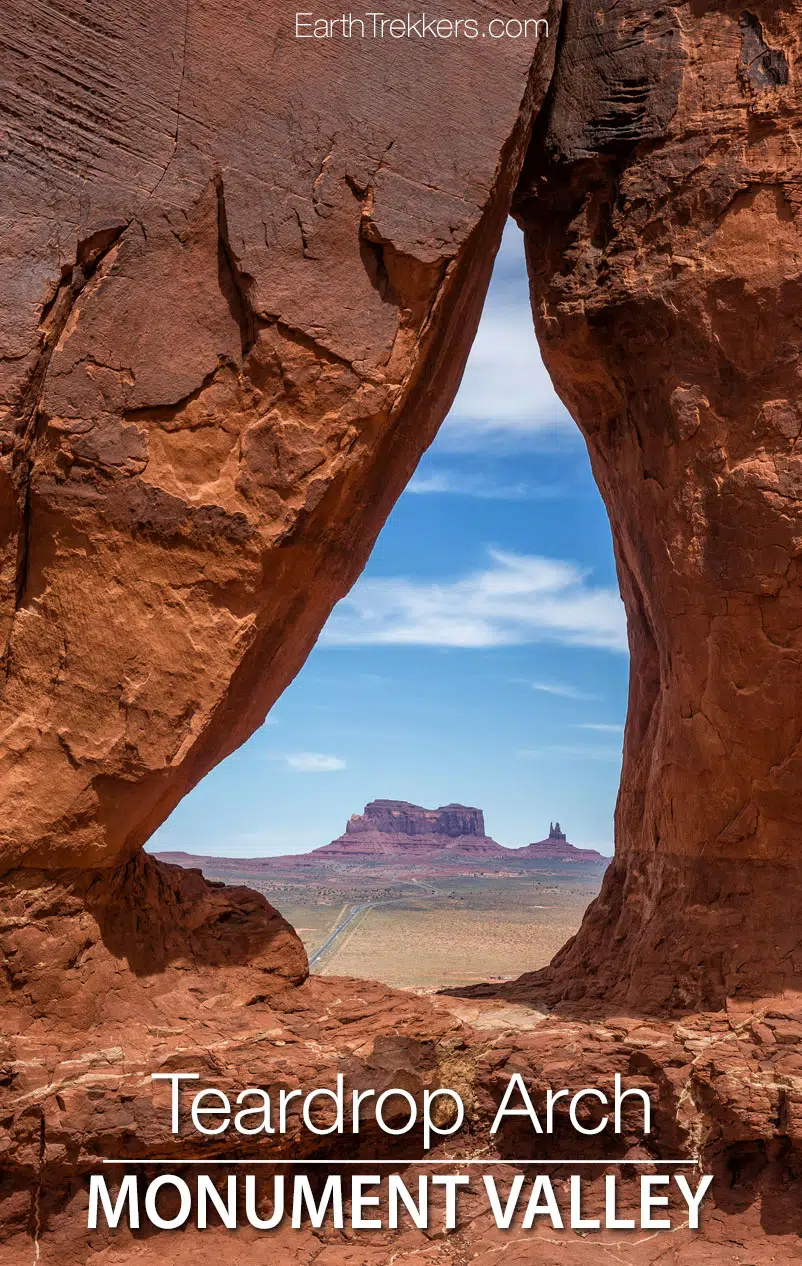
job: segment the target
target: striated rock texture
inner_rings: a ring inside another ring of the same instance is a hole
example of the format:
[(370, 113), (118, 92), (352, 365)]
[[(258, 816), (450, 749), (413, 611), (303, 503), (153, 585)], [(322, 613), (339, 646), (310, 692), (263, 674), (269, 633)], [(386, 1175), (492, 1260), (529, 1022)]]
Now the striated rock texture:
[(347, 823), (345, 833), (329, 844), (313, 851), (311, 856), (349, 858), (417, 855), (444, 850), (478, 856), (504, 857), (508, 851), (485, 834), (484, 817), (481, 810), (452, 803), (435, 810), (429, 810), (401, 801), (377, 800), (369, 803), (361, 815), (353, 814)]
[[(296, 40), (290, 4), (158, 2), (49, 4), (13, 0), (4, 15), (3, 56), (0, 391), (0, 865), (65, 868), (118, 865), (132, 856), (191, 786), (250, 734), (305, 659), (330, 609), (357, 578), (379, 529), (452, 401), (472, 339), (536, 105), (547, 87), (554, 41), (540, 42), (542, 69), (533, 71), (532, 41)], [(531, 17), (531, 5), (505, 0), (499, 12)], [(466, 16), (449, 1), (440, 16)]]
[[(525, 41), (295, 41), (288, 4), (9, 0), (3, 16), (0, 259), (0, 813), (2, 1001), (0, 1264), (219, 1262), (232, 1243), (219, 1234), (87, 1243), (85, 1175), (111, 1154), (163, 1155), (174, 1142), (144, 1089), (154, 1068), (200, 1068), (218, 1083), (326, 1084), (344, 1067), (353, 1084), (464, 1085), (471, 1107), (465, 1146), (485, 1150), (484, 1124), (505, 1069), (585, 1086), (619, 1070), (650, 1085), (662, 1108), (651, 1155), (696, 1157), (718, 1175), (714, 1212), (701, 1237), (672, 1239), (662, 1260), (766, 1262), (798, 1254), (798, 1008), (769, 994), (802, 987), (802, 668), (799, 570), (802, 293), (799, 0), (754, 5), (569, 0), (535, 55)], [(536, 325), (551, 374), (584, 432), (610, 514), (632, 642), (632, 684), (613, 866), (581, 932), (545, 975), (486, 990), (509, 1000), (465, 1000), (467, 1028), (440, 1003), (354, 983), (308, 981), (300, 942), (265, 901), (140, 857), (139, 848), (183, 794), (252, 731), (305, 658), (330, 608), (357, 576), (378, 530), (454, 396), (535, 115), (535, 129), (513, 207), (526, 232)], [(529, 1261), (532, 1243), (495, 1236), (478, 1218), (459, 1242), (405, 1241), (408, 1262)], [(339, 1265), (368, 1259), (361, 1247), (304, 1234), (281, 1245), (285, 1259)], [(596, 1261), (597, 1244), (541, 1243), (543, 1261)], [(616, 1261), (653, 1262), (657, 1246), (647, 1239), (607, 1242)], [(539, 1031), (536, 994), (562, 1001), (563, 1014)], [(532, 18), (531, 5), (505, 0), (468, 9)], [(264, 1245), (242, 1239), (237, 1260), (264, 1260)], [(370, 1260), (385, 1266), (398, 1244), (377, 1243)], [(565, 1018), (591, 1003), (608, 1018)]]
[[(0, 1261), (86, 1265), (107, 1247), (86, 1242), (86, 1174), (119, 1150), (162, 1156), (172, 1140), (146, 1103), (149, 1072), (161, 1067), (202, 1068), (214, 1079), (323, 1086), (344, 1068), (359, 1084), (425, 1087), (451, 1080), (448, 1016), (377, 986), (317, 986), (298, 938), (263, 898), (143, 858), (140, 847), (190, 787), (252, 732), (305, 659), (331, 608), (358, 576), (379, 529), (449, 407), (463, 370), (532, 123), (550, 80), (554, 42), (297, 41), (289, 3), (131, 0), (9, 0), (0, 33), (0, 750), (0, 1002), (2, 1006)], [(161, 1264), (172, 1253), (156, 1238), (135, 1251)], [(523, 0), (501, 0), (492, 12), (531, 18)], [(464, 6), (444, 0), (441, 17), (465, 18)], [(283, 1146), (297, 1155), (297, 1132)]]
[(539, 119), (514, 207), (526, 234), (536, 327), (547, 366), (564, 401), (585, 432), (596, 477), (608, 507), (630, 632), (631, 686), (613, 864), (585, 924), (550, 974), (555, 997), (589, 995), (650, 1008), (718, 1006), (730, 995), (763, 996), (802, 986), (802, 591), (802, 454), (802, 161), (798, 140), (802, 111), (802, 8), (793, 0), (754, 7), (649, 3), (570, 4), (564, 14), (561, 52), (546, 112)]
[(558, 823), (550, 825), (549, 834), (547, 838), (527, 845), (514, 851), (515, 861), (554, 862), (573, 864), (607, 865), (611, 860), (595, 850), (579, 848), (571, 844)]

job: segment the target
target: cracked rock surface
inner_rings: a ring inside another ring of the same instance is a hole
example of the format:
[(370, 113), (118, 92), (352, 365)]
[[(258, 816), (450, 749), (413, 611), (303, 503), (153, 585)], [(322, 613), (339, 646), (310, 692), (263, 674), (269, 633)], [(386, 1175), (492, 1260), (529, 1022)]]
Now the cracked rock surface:
[(450, 405), (470, 346), (535, 108), (548, 83), (548, 43), (533, 74), (531, 49), (380, 45), (367, 57), (360, 41), (327, 43), (294, 39), (295, 10), (273, 5), (268, 19), (246, 3), (164, 6), (153, 1), (72, 5), (14, 0), (3, 37), (5, 106), (0, 274), (4, 302), (0, 340), (0, 777), (2, 866), (105, 867), (129, 859), (193, 784), (251, 733), (303, 662), (333, 604), (355, 580), (387, 514)]
[[(703, 1233), (504, 1236), (474, 1197), (459, 1233), (358, 1238), (282, 1230), (270, 1243), (276, 1259), (328, 1266), (519, 1261), (664, 1263), (768, 1263), (799, 1258), (800, 925), (802, 921), (800, 494), (800, 3), (553, 3), (549, 40), (410, 44), (295, 41), (290, 6), (143, 0), (9, 0), (0, 32), (0, 807), (0, 1000), (4, 1024), (0, 1062), (0, 1266), (128, 1266), (218, 1262), (232, 1251), (230, 1233), (86, 1236), (86, 1176), (111, 1155), (156, 1157), (175, 1144), (149, 1091), (151, 1071), (190, 1067), (220, 1084), (328, 1085), (341, 1070), (354, 1085), (456, 1086), (465, 1092), (469, 1121), (448, 1155), (490, 1155), (487, 1123), (505, 1077), (517, 1070), (536, 1087), (599, 1085), (618, 1072), (653, 1095), (656, 1134), (624, 1133), (621, 1156), (688, 1156), (716, 1176)], [(452, 401), (472, 338), (509, 206), (525, 229), (536, 328), (553, 381), (583, 430), (611, 520), (632, 648), (632, 679), (614, 862), (579, 934), (545, 973), (457, 998), (420, 998), (363, 982), (309, 979), (300, 940), (263, 898), (145, 858), (140, 848), (185, 793), (253, 731), (303, 662), (331, 608), (357, 577), (381, 526)], [(264, 1261), (265, 1241), (244, 1231), (236, 1239), (237, 1263)], [(565, 1129), (550, 1142), (555, 1166), (577, 1148)], [(531, 1139), (500, 1139), (509, 1157), (531, 1156)], [(492, 10), (531, 18), (532, 6), (505, 0)], [(308, 1143), (294, 1127), (281, 1146), (297, 1157)]]
[(566, 55), (558, 62), (550, 108), (539, 120), (514, 206), (525, 229), (536, 325), (543, 355), (558, 390), (586, 436), (596, 479), (609, 511), (631, 646), (631, 684), (613, 863), (579, 933), (547, 973), (551, 998), (603, 997), (610, 1003), (651, 1009), (719, 1007), (730, 997), (759, 998), (802, 987), (802, 591), (800, 587), (802, 464), (802, 162), (800, 158), (802, 7), (791, 2), (738, 13), (715, 6), (618, 5), (612, 17), (580, 5), (565, 10)]

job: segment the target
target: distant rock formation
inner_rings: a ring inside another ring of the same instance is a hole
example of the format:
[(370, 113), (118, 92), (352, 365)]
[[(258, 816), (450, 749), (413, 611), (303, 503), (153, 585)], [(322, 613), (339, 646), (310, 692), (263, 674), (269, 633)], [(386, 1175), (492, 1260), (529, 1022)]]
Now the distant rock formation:
[(344, 834), (327, 845), (315, 850), (313, 855), (339, 856), (351, 858), (448, 851), (483, 856), (504, 856), (507, 850), (486, 834), (482, 810), (457, 804), (451, 804), (432, 810), (401, 801), (375, 800), (366, 805), (364, 813), (350, 817)]
[[(435, 865), (443, 864), (451, 871), (465, 867), (467, 873), (474, 873), (476, 859), (491, 859), (497, 863), (535, 866), (559, 862), (588, 865), (607, 865), (611, 859), (591, 849), (578, 848), (569, 843), (558, 822), (550, 823), (549, 838), (520, 848), (504, 847), (486, 834), (483, 812), (477, 808), (454, 803), (431, 810), (404, 801), (374, 800), (366, 805), (363, 814), (352, 814), (341, 837), (308, 853), (262, 857), (240, 858), (196, 855), (183, 852), (164, 852), (156, 855), (160, 861), (188, 868), (199, 868), (208, 874), (255, 876), (263, 873), (272, 875), (309, 866), (313, 863), (354, 862), (388, 859), (395, 863), (432, 857)], [(446, 851), (452, 856), (438, 863), (436, 855)]]
[(566, 835), (562, 830), (559, 822), (551, 823), (548, 838), (530, 844), (514, 851), (515, 860), (524, 860), (578, 864), (607, 865), (611, 859), (592, 849), (577, 848), (567, 841)]

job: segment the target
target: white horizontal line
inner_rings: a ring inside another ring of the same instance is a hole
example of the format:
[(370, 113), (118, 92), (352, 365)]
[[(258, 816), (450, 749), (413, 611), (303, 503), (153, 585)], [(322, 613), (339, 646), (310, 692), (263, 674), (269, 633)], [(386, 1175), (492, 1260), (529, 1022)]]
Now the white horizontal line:
[(425, 1159), (404, 1158), (380, 1160), (376, 1159), (362, 1160), (330, 1158), (326, 1159), (209, 1159), (153, 1158), (129, 1159), (103, 1159), (103, 1165), (173, 1165), (177, 1167), (189, 1165), (269, 1165), (273, 1166), (310, 1165), (346, 1166), (363, 1165), (377, 1166), (382, 1165), (404, 1166), (413, 1165), (446, 1165), (454, 1167), (468, 1165), (498, 1165), (509, 1166), (542, 1165), (600, 1165), (609, 1167), (628, 1165), (663, 1165), (696, 1166), (698, 1161), (690, 1159), (576, 1159), (568, 1160), (552, 1158), (492, 1159), (477, 1158)]

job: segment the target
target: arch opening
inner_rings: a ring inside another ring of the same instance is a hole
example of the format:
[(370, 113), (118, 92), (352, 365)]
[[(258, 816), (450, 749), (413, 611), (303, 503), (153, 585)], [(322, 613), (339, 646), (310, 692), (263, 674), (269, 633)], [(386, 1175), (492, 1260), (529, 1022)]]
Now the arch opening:
[[(612, 851), (612, 819), (620, 767), (627, 674), (626, 634), (607, 522), (579, 432), (551, 386), (534, 339), (522, 233), (511, 219), (503, 235), (478, 331), (453, 408), (381, 532), (364, 574), (334, 610), (306, 663), (255, 736), (189, 794), (148, 846), (165, 861), (200, 867), (211, 878), (252, 884), (300, 930), (314, 972), (373, 978), (395, 986), (437, 988), (513, 978), (546, 965), (578, 926)], [(569, 845), (534, 846), (557, 817), (570, 827)], [(453, 827), (433, 809), (455, 803), (466, 820)], [(399, 802), (392, 811), (372, 803)]]

